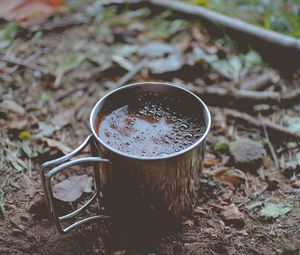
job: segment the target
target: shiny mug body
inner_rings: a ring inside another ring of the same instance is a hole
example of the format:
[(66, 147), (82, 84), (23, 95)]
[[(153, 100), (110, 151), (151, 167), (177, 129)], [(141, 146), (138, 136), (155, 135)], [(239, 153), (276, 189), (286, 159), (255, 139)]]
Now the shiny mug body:
[[(197, 191), (199, 187), (199, 180), (202, 170), (202, 164), (206, 140), (211, 124), (211, 118), (207, 107), (201, 99), (187, 90), (172, 84), (156, 82), (143, 82), (125, 86), (112, 91), (98, 101), (90, 113), (90, 125), (91, 133), (85, 141), (76, 149), (70, 153), (60, 158), (46, 162), (42, 165), (43, 169), (41, 177), (49, 212), (60, 232), (64, 233), (86, 222), (110, 217), (118, 222), (133, 222), (137, 225), (145, 221), (149, 224), (177, 220), (192, 210), (197, 200)], [(131, 155), (117, 150), (102, 141), (97, 132), (99, 116), (109, 105), (114, 105), (123, 101), (131, 95), (141, 93), (157, 93), (161, 95), (176, 96), (182, 100), (187, 110), (200, 114), (205, 126), (205, 131), (201, 138), (189, 147), (169, 155), (151, 157)], [(51, 183), (52, 177), (67, 168), (86, 163), (93, 163), (95, 191), (90, 200), (83, 206), (65, 215), (60, 216), (56, 208)], [(89, 207), (95, 201), (98, 205), (98, 214), (78, 221), (65, 228), (62, 227), (62, 222), (73, 218)], [(89, 145), (91, 149), (91, 157), (69, 160), (84, 150)], [(55, 166), (50, 171), (49, 166)]]

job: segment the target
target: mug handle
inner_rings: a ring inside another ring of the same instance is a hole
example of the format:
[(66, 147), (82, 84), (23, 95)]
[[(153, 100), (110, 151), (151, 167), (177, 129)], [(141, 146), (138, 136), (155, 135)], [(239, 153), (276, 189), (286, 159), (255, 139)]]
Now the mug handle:
[[(111, 164), (110, 160), (99, 157), (91, 157), (81, 158), (70, 161), (68, 160), (77, 155), (83, 150), (90, 144), (93, 155), (95, 151), (95, 143), (94, 138), (91, 133), (80, 146), (68, 154), (57, 159), (52, 160), (46, 162), (42, 164), (41, 178), (44, 191), (46, 199), (47, 206), (51, 217), (54, 221), (59, 232), (62, 233), (66, 233), (75, 228), (87, 222), (88, 222), (100, 219), (109, 218), (110, 216), (100, 214), (101, 200), (103, 199), (101, 191), (99, 168), (99, 163)], [(51, 178), (56, 174), (69, 167), (83, 163), (87, 163), (88, 162), (94, 162), (94, 170), (96, 191), (90, 200), (78, 209), (68, 214), (61, 216), (59, 216), (55, 208), (54, 203), (54, 196), (52, 191), (51, 182)], [(98, 202), (98, 215), (93, 216), (85, 218), (74, 223), (65, 228), (62, 227), (61, 222), (68, 219), (73, 218), (85, 209), (89, 207), (95, 200)], [(58, 165), (52, 169), (48, 171), (48, 167)]]

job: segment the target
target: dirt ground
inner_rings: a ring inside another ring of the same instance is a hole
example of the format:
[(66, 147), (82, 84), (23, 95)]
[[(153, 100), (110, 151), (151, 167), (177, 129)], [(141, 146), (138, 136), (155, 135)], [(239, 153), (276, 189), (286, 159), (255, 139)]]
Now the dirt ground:
[[(232, 97), (231, 89), (241, 90), (246, 82), (266, 74), (273, 77), (257, 90), (272, 94), (298, 93), (300, 80), (300, 71), (287, 75), (262, 63), (247, 66), (246, 61), (237, 76), (229, 77), (217, 71), (206, 60), (208, 55), (223, 59), (230, 55), (242, 56), (248, 52), (242, 52), (223, 38), (211, 38), (199, 22), (177, 19), (168, 12), (152, 14), (150, 9), (128, 10), (118, 12), (112, 8), (105, 9), (97, 5), (85, 5), (55, 18), (65, 20), (58, 26), (53, 26), (54, 18), (47, 22), (38, 32), (27, 29), (20, 29), (8, 48), (0, 52), (0, 125), (1, 129), (0, 192), (0, 254), (197, 254), (300, 254), (300, 147), (296, 137), (283, 132), (272, 135), (272, 128), (254, 127), (248, 123), (240, 122), (238, 118), (230, 118), (225, 109), (230, 108), (253, 116), (257, 119), (263, 118), (287, 128), (293, 122), (299, 133), (300, 113), (300, 100), (293, 98), (290, 104), (276, 104), (271, 100), (237, 101), (237, 97)], [(41, 198), (42, 188), (39, 174), (42, 162), (60, 156), (79, 145), (88, 134), (88, 118), (93, 105), (111, 88), (117, 84), (123, 85), (120, 79), (142, 61), (146, 57), (150, 66), (144, 66), (126, 82), (143, 81), (167, 81), (179, 84), (198, 92), (204, 88), (220, 88), (228, 92), (229, 97), (218, 100), (215, 94), (203, 93), (204, 101), (209, 105), (213, 120), (212, 128), (208, 139), (198, 204), (191, 215), (183, 219), (180, 229), (166, 235), (131, 237), (130, 231), (121, 231), (108, 220), (91, 223), (65, 235), (58, 234), (54, 224), (48, 219), (45, 205)], [(244, 138), (248, 138), (264, 146), (265, 155), (259, 165), (241, 169), (234, 160), (229, 149), (233, 142)], [(263, 217), (261, 212), (269, 203), (287, 205), (291, 209), (274, 217)], [(185, 62), (179, 61), (172, 52), (174, 44)], [(161, 45), (143, 48), (149, 41), (165, 42)], [(78, 15), (84, 15), (80, 22), (76, 23)], [(201, 56), (196, 59), (196, 48)], [(6, 25), (2, 20), (1, 27)]]

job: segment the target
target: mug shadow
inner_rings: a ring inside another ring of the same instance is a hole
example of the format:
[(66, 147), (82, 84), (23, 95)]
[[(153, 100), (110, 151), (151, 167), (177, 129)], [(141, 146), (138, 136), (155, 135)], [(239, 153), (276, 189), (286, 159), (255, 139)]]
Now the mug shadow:
[(154, 248), (157, 241), (161, 239), (177, 233), (181, 230), (182, 226), (179, 221), (175, 221), (169, 218), (155, 217), (140, 217), (138, 216), (125, 219), (126, 218), (112, 218), (111, 223), (110, 229), (106, 236), (102, 236), (106, 247), (108, 252), (112, 252), (119, 249), (121, 250), (125, 250), (128, 252), (125, 254), (135, 254), (139, 252), (148, 252), (150, 251), (155, 252)]

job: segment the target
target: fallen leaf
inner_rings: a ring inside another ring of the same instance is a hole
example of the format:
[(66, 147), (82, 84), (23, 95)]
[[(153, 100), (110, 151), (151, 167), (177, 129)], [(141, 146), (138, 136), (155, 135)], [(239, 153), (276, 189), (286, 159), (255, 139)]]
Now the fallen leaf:
[(290, 205), (280, 204), (271, 203), (267, 203), (262, 209), (259, 213), (259, 214), (261, 217), (270, 218), (277, 218), (286, 214), (292, 210), (292, 208)]
[(24, 129), (27, 126), (28, 122), (25, 118), (25, 120), (16, 120), (18, 119), (14, 120), (10, 122), (8, 127), (10, 128), (8, 129), (15, 129), (20, 130)]
[(244, 215), (238, 209), (234, 204), (230, 204), (229, 206), (225, 207), (225, 211), (223, 213), (223, 219), (226, 224), (231, 226), (233, 227), (240, 228), (244, 226), (245, 224), (244, 219)]
[(47, 143), (49, 147), (55, 148), (62, 152), (62, 153), (67, 154), (72, 151), (72, 149), (64, 145), (58, 141), (56, 141), (56, 140), (44, 137), (42, 137), (41, 140)]
[(220, 140), (216, 143), (213, 145), (212, 150), (215, 153), (221, 153), (228, 152), (230, 143), (229, 142), (227, 139), (222, 139)]
[(262, 60), (259, 54), (254, 51), (249, 51), (247, 54), (231, 55), (225, 59), (217, 60), (211, 63), (212, 68), (221, 74), (229, 79), (234, 81), (237, 83), (241, 82), (240, 81), (240, 76), (242, 72), (248, 72), (248, 70), (256, 65), (257, 65), (261, 64)]
[(88, 178), (85, 185), (84, 189), (84, 193), (92, 193), (93, 191), (92, 186), (93, 188), (93, 179), (92, 177), (88, 177)]
[(3, 112), (10, 111), (8, 112), (12, 112), (22, 115), (26, 114), (25, 113), (25, 109), (20, 105), (16, 102), (12, 100), (5, 100), (1, 103), (0, 104), (0, 111)]
[(233, 187), (237, 187), (241, 185), (241, 184), (245, 182), (245, 180), (240, 174), (235, 171), (235, 169), (228, 169), (221, 174), (216, 176), (216, 180), (217, 179), (221, 181), (225, 182), (233, 186)]
[(299, 133), (300, 135), (300, 122), (295, 122), (297, 123), (291, 123), (288, 127), (289, 130), (293, 133)]
[(121, 251), (116, 251), (111, 254), (113, 255), (125, 255), (126, 253), (126, 251), (124, 250), (119, 250)]
[(218, 59), (217, 55), (213, 54), (209, 54), (205, 52), (202, 48), (198, 47), (195, 47), (193, 51), (193, 56), (197, 62), (202, 61), (206, 62), (207, 63), (211, 63), (217, 60)]
[(60, 182), (53, 186), (52, 191), (53, 189), (53, 194), (56, 199), (66, 202), (73, 202), (80, 198), (83, 194), (84, 188), (88, 179), (88, 175), (81, 175), (79, 176), (72, 176)]
[(138, 54), (142, 56), (153, 57), (162, 57), (167, 54), (170, 54), (176, 51), (176, 49), (175, 47), (168, 44), (157, 41), (153, 41), (145, 45), (139, 49)]
[(34, 137), (35, 138), (48, 137), (53, 135), (53, 134), (57, 129), (54, 125), (50, 125), (44, 122), (40, 122), (38, 123), (39, 127), (38, 133), (35, 134)]
[(300, 152), (296, 153), (296, 156), (297, 164), (300, 165)]
[(300, 247), (300, 245), (295, 244), (289, 245), (291, 244), (284, 244), (282, 248), (282, 254), (285, 255), (299, 255)]
[(186, 220), (182, 223), (182, 225), (190, 227), (194, 226), (194, 222), (192, 220), (188, 219)]
[(6, 20), (16, 20), (20, 22), (24, 26), (28, 26), (41, 23), (53, 15), (54, 13), (59, 12), (64, 10), (63, 0), (9, 0), (11, 1), (4, 0), (0, 0), (0, 17)]
[(86, 102), (89, 98), (88, 96), (84, 96), (77, 104), (67, 110), (63, 110), (61, 111), (51, 119), (51, 121), (54, 126), (56, 130), (58, 130), (71, 123), (71, 122), (74, 118), (75, 114)]
[(218, 160), (214, 159), (209, 159), (205, 158), (203, 162), (203, 164), (205, 167), (209, 167), (217, 164), (218, 162)]
[(86, 55), (82, 53), (74, 52), (73, 51), (70, 55), (61, 57), (59, 61), (57, 70), (56, 71), (56, 78), (54, 84), (54, 88), (60, 87), (59, 86), (61, 81), (64, 75), (69, 72), (75, 69), (81, 65), (86, 59)]
[(13, 39), (15, 38), (17, 31), (17, 23), (13, 21), (8, 23), (3, 27), (5, 28), (0, 31), (0, 49), (3, 49), (8, 47)]
[(124, 57), (119, 55), (113, 55), (112, 58), (112, 60), (116, 63), (121, 67), (127, 70), (128, 71), (132, 69), (133, 68), (133, 64), (128, 60)]
[(182, 57), (180, 57), (176, 55), (171, 55), (166, 58), (158, 59), (153, 60), (148, 62), (148, 64), (147, 64), (153, 74), (161, 74), (174, 71), (178, 71), (183, 65), (184, 64), (181, 58)]
[(29, 158), (32, 158), (38, 156), (38, 155), (37, 151), (33, 151), (31, 148), (29, 143), (31, 142), (27, 141), (23, 141), (20, 147), (20, 148), (24, 154), (27, 154), (25, 155)]
[(14, 168), (17, 171), (15, 172), (20, 172), (24, 170), (26, 167), (26, 165), (24, 161), (22, 160), (9, 150), (7, 149), (5, 149), (6, 153), (7, 153), (6, 156), (6, 160), (8, 160)]
[(118, 46), (113, 48), (113, 53), (116, 55), (120, 55), (124, 57), (129, 57), (133, 55), (133, 54), (137, 52), (138, 48), (138, 46), (137, 45), (125, 44), (124, 45)]
[(252, 66), (258, 65), (262, 63), (262, 59), (261, 56), (255, 51), (251, 50), (246, 54), (245, 54), (243, 59), (244, 63), (244, 67), (249, 68), (254, 67)]
[(256, 209), (258, 207), (262, 206), (263, 204), (264, 203), (260, 201), (256, 201), (248, 204), (246, 204), (246, 208), (250, 211)]

